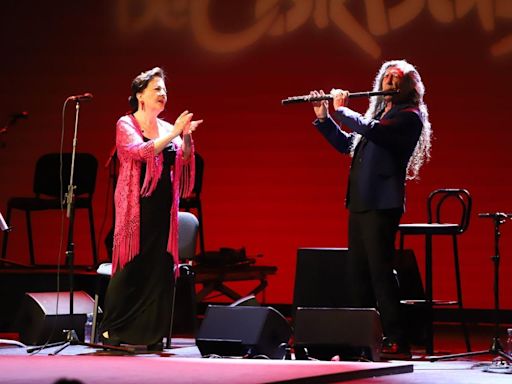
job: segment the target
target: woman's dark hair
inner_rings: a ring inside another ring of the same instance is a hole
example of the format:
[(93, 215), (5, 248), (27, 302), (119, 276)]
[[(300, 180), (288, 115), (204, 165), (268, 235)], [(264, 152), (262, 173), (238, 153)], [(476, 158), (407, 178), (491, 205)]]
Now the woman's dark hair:
[(163, 70), (158, 67), (153, 68), (153, 69), (143, 72), (136, 77), (132, 82), (131, 87), (131, 95), (128, 100), (131, 108), (131, 113), (137, 112), (138, 108), (138, 100), (136, 95), (144, 90), (148, 85), (151, 80), (156, 77), (159, 77), (165, 80), (165, 74)]

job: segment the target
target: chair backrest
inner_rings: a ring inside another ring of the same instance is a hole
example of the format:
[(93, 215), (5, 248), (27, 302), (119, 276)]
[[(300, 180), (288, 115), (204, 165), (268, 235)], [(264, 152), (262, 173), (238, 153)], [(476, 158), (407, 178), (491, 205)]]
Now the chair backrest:
[[(58, 198), (60, 195), (60, 189), (61, 185), (60, 178), (60, 153), (49, 153), (41, 156), (37, 162), (34, 177), (33, 190), (36, 195), (45, 195)], [(92, 154), (84, 153), (75, 153), (75, 164), (73, 178), (73, 183), (76, 187), (75, 196), (86, 195), (92, 197), (95, 187), (98, 164), (97, 160)], [(62, 153), (62, 184), (63, 192), (66, 193), (69, 182), (72, 157), (72, 153)]]
[(190, 261), (195, 257), (195, 253), (197, 241), (197, 235), (199, 226), (199, 222), (195, 215), (189, 212), (181, 212), (181, 210), (178, 214), (178, 247), (179, 257), (180, 261)]
[[(455, 220), (459, 227), (458, 232), (461, 233), (465, 231), (469, 226), (472, 203), (472, 199), (470, 193), (464, 189), (437, 189), (430, 193), (427, 201), (428, 217), (428, 223), (447, 223), (447, 217), (452, 224)], [(458, 208), (458, 213), (456, 208)]]
[[(199, 223), (198, 219), (191, 212), (178, 212), (178, 249), (180, 261), (188, 261), (194, 259), (195, 253)], [(112, 263), (102, 263), (97, 269), (97, 273), (103, 275), (112, 275)]]

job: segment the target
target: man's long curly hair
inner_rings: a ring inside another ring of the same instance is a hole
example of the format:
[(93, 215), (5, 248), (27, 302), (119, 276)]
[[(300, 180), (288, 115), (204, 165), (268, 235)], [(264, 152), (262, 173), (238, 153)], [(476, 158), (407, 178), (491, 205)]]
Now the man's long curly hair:
[[(419, 178), (419, 171), (422, 165), (430, 159), (432, 131), (427, 107), (423, 100), (425, 92), (425, 88), (420, 76), (416, 68), (405, 60), (392, 60), (384, 63), (379, 70), (374, 80), (373, 87), (373, 91), (382, 91), (382, 81), (387, 69), (391, 67), (395, 67), (401, 70), (404, 75), (404, 81), (409, 82), (407, 89), (411, 89), (410, 96), (404, 101), (418, 107), (423, 125), (421, 134), (417, 144), (408, 164), (406, 178), (410, 180)], [(366, 118), (372, 119), (385, 108), (386, 104), (384, 96), (372, 97), (369, 106), (365, 114)], [(354, 143), (354, 149), (360, 137)]]

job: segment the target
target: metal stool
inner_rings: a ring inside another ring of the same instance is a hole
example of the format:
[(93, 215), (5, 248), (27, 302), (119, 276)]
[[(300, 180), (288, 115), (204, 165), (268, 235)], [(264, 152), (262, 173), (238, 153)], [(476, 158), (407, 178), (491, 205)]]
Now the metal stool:
[[(469, 335), (463, 311), (463, 305), (460, 274), (457, 241), (457, 236), (465, 232), (469, 225), (470, 216), (472, 204), (472, 199), (468, 191), (464, 189), (437, 189), (430, 193), (427, 202), (428, 222), (424, 223), (399, 224), (400, 240), (400, 250), (403, 251), (404, 247), (404, 237), (407, 235), (420, 235), (425, 236), (425, 300), (405, 300), (405, 302), (415, 304), (425, 304), (427, 308), (426, 331), (426, 350), (427, 354), (433, 354), (433, 306), (442, 305), (457, 305), (459, 309), (459, 315), (464, 334), (467, 351), (471, 351)], [(453, 243), (453, 252), (457, 294), (457, 300), (451, 301), (442, 301), (433, 299), (432, 255), (432, 236), (451, 236)], [(442, 220), (443, 211), (446, 217), (448, 201), (453, 202), (460, 206), (460, 214), (458, 223), (448, 223)]]

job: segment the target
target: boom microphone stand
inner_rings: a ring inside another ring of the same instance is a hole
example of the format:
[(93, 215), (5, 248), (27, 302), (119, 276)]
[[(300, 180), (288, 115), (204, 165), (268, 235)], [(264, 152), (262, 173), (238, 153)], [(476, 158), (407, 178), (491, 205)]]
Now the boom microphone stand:
[(494, 264), (494, 287), (495, 319), (495, 331), (490, 348), (487, 350), (440, 356), (430, 356), (426, 358), (431, 361), (436, 361), (446, 359), (482, 355), (489, 354), (495, 356), (499, 356), (506, 360), (509, 364), (512, 363), (512, 356), (511, 356), (504, 352), (499, 337), (499, 327), (500, 323), (499, 318), (499, 265), (500, 261), (499, 244), (499, 240), (501, 235), (500, 230), (500, 225), (505, 223), (506, 219), (512, 219), (512, 214), (498, 212), (493, 213), (481, 213), (477, 216), (481, 218), (489, 218), (494, 220), (494, 254), (491, 258)]
[[(72, 151), (69, 183), (66, 197), (67, 211), (66, 215), (69, 220), (66, 256), (66, 260), (69, 270), (69, 315), (73, 320), (74, 316), (74, 241), (73, 243), (75, 210), (74, 201), (74, 191), (76, 187), (73, 183), (77, 136), (80, 101), (90, 100), (93, 96), (89, 92), (82, 95), (69, 97), (66, 101), (76, 101), (74, 133), (72, 147)], [(97, 344), (89, 342), (83, 342), (78, 339), (76, 329), (66, 330), (66, 340), (60, 342), (47, 344), (41, 347), (36, 347), (27, 349), (28, 354), (45, 348), (61, 346), (50, 355), (56, 355), (66, 348), (71, 345), (77, 345), (86, 346), (99, 349), (109, 349), (131, 353), (135, 351), (133, 349), (109, 345)]]

